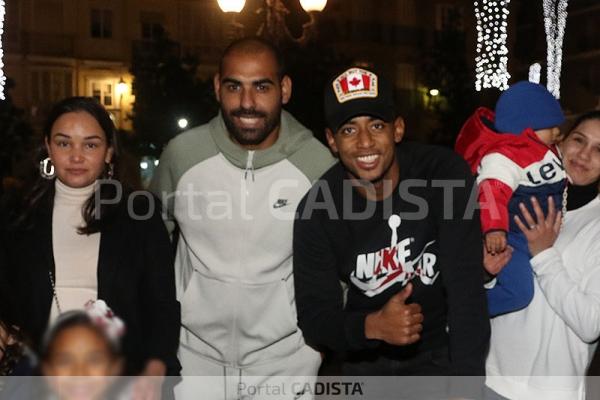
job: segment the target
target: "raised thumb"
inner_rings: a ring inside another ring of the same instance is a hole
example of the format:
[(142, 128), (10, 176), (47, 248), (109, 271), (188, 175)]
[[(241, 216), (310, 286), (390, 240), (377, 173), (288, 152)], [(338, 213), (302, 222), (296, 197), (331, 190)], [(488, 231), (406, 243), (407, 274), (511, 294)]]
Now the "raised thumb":
[(413, 287), (411, 283), (408, 283), (400, 292), (393, 297), (395, 301), (399, 302), (403, 304), (404, 304), (406, 300), (410, 297), (412, 293)]

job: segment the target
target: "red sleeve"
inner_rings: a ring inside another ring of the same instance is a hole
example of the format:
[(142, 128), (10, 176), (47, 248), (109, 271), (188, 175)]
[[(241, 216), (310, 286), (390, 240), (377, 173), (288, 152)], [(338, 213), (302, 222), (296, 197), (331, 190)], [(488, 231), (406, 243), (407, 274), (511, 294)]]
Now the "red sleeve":
[(508, 231), (509, 224), (508, 217), (508, 204), (513, 192), (509, 186), (499, 180), (493, 179), (486, 179), (479, 184), (478, 193), (478, 200), (481, 210), (481, 219), (482, 231), (484, 234), (493, 230), (499, 230)]

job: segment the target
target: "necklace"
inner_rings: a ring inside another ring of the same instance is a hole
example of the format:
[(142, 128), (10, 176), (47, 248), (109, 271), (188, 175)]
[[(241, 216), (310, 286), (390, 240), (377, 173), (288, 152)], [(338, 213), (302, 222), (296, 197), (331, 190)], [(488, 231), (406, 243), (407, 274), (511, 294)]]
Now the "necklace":
[(563, 225), (566, 217), (567, 210), (568, 190), (568, 182), (566, 182), (565, 187), (562, 194), (562, 206), (561, 215), (562, 219), (561, 224), (561, 229)]
[(49, 271), (49, 276), (52, 288), (54, 300), (55, 300), (59, 316), (62, 312), (57, 294), (56, 289), (56, 287), (54, 277), (52, 271)]
[[(566, 217), (567, 209), (568, 191), (569, 183), (569, 179), (568, 175), (566, 175), (566, 171), (563, 167), (563, 171), (565, 171), (565, 177), (564, 182), (565, 184), (564, 189), (562, 195), (561, 221), (560, 229), (562, 229)], [(560, 148), (557, 146), (555, 146), (559, 160), (561, 160), (561, 165), (563, 165), (562, 162), (563, 157)]]

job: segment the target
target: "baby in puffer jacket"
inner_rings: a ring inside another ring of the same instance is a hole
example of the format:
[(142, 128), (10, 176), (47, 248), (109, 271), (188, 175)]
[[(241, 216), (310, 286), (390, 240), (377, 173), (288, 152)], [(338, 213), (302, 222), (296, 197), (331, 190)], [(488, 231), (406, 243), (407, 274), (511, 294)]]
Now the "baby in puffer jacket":
[[(546, 213), (550, 197), (554, 207), (561, 208), (563, 194), (566, 184), (566, 176), (556, 145), (560, 132), (559, 127), (565, 119), (559, 103), (546, 88), (538, 84), (522, 81), (513, 85), (501, 95), (493, 112), (486, 108), (480, 108), (467, 120), (456, 141), (455, 149), (471, 166), (472, 172), (476, 173), (479, 186), (478, 199), (481, 210), (481, 220), (485, 250), (492, 254), (504, 252), (509, 244), (514, 250), (510, 261), (489, 285), (487, 290), (489, 312), (492, 317), (521, 309), (527, 306), (533, 297), (533, 273), (529, 262), (531, 258), (525, 237), (514, 221), (515, 216), (522, 216), (518, 205), (522, 203), (531, 210), (531, 199), (535, 197)], [(536, 229), (534, 224), (529, 229)]]

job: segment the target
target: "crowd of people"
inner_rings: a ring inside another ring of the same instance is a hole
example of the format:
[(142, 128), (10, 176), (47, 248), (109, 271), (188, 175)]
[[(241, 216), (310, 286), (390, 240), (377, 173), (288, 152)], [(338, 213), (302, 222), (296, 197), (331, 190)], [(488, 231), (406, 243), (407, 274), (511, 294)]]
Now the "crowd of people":
[[(38, 178), (18, 207), (6, 211), (0, 231), (0, 374), (10, 376), (45, 375), (50, 389), (65, 399), (106, 397), (116, 375), (138, 376), (125, 390), (133, 398), (245, 399), (239, 388), (274, 383), (299, 389), (276, 398), (311, 398), (311, 392), (301, 390), (315, 383), (324, 357), (335, 353), (343, 376), (485, 376), (485, 387), (449, 388), (448, 397), (499, 399), (585, 399), (585, 376), (600, 332), (600, 111), (582, 114), (562, 136), (559, 129), (565, 119), (559, 103), (542, 85), (519, 81), (502, 94), (494, 110), (478, 108), (459, 133), (455, 150), (403, 141), (406, 125), (397, 112), (392, 84), (382, 75), (360, 66), (339, 71), (324, 90), (327, 149), (283, 107), (292, 96), (292, 83), (278, 49), (261, 38), (237, 39), (224, 52), (213, 85), (221, 110), (210, 122), (177, 135), (165, 148), (149, 190), (132, 192), (119, 183), (117, 132), (107, 111), (92, 98), (69, 97), (54, 106), (44, 128)], [(85, 385), (65, 383), (60, 377), (104, 376)], [(162, 378), (181, 375), (174, 386)]]

